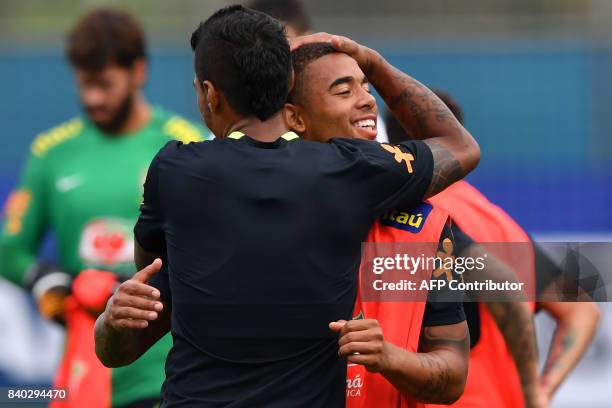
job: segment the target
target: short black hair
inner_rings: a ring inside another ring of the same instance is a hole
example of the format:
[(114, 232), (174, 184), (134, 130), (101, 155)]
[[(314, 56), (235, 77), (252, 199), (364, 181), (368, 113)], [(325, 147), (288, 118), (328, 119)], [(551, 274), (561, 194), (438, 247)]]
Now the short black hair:
[[(390, 143), (395, 144), (413, 139), (413, 137), (405, 131), (393, 113), (388, 110), (386, 110), (384, 117), (384, 121), (388, 138)], [(463, 124), (463, 112), (461, 106), (446, 92), (436, 89), (431, 90), (440, 98), (453, 114), (460, 123)]]
[(72, 66), (90, 71), (100, 71), (110, 64), (115, 64), (121, 67), (130, 68), (137, 60), (146, 58), (146, 45), (144, 33), (139, 23), (132, 15), (125, 11), (109, 8), (98, 8), (90, 11), (78, 21), (68, 36), (66, 55)]
[(198, 26), (191, 36), (191, 46), (195, 53), (195, 65), (196, 75), (199, 81), (209, 80), (226, 96), (232, 108), (238, 113), (245, 116), (254, 116), (264, 121), (280, 110), (286, 101), (288, 95), (291, 76), (291, 56), (288, 42), (281, 23), (266, 14), (235, 5), (224, 8), (218, 11)]
[(338, 52), (328, 43), (318, 42), (320, 43), (312, 43), (304, 45), (292, 51), (291, 55), (294, 74), (294, 86), (290, 95), (290, 100), (295, 102), (295, 99), (300, 97), (304, 84), (303, 73), (306, 67), (311, 63), (324, 56)]
[(282, 22), (293, 27), (301, 34), (311, 30), (311, 27), (309, 19), (303, 8), (301, 1), (297, 0), (252, 0), (246, 5), (250, 8), (265, 13)]

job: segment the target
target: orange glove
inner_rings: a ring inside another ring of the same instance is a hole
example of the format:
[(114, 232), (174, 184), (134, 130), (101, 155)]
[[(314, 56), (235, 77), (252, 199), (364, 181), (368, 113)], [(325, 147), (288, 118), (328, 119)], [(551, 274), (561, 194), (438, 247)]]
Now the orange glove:
[(50, 320), (53, 320), (61, 324), (64, 324), (65, 301), (69, 293), (65, 288), (52, 288), (43, 293), (38, 299), (38, 309), (42, 316)]
[(39, 311), (43, 317), (64, 325), (65, 300), (70, 293), (70, 287), (72, 280), (72, 276), (51, 264), (41, 261), (32, 266), (28, 271), (24, 280), (24, 284), (31, 292), (37, 303)]

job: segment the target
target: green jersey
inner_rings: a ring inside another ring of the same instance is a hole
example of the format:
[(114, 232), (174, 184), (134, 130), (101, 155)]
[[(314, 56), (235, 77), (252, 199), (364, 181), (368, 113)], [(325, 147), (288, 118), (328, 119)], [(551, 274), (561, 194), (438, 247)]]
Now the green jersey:
[[(87, 268), (107, 270), (130, 276), (135, 272), (133, 257), (133, 227), (138, 217), (146, 173), (151, 160), (164, 144), (170, 140), (179, 140), (184, 142), (204, 140), (206, 133), (203, 128), (159, 108), (153, 108), (151, 120), (145, 127), (135, 132), (117, 137), (106, 136), (87, 119), (76, 118), (38, 136), (31, 145), (31, 153), (19, 186), (7, 200), (4, 224), (0, 241), (0, 275), (20, 285), (28, 268), (37, 262), (37, 252), (46, 232), (51, 229), (56, 237), (59, 263), (64, 271), (74, 275)], [(164, 362), (171, 345), (171, 339), (168, 334), (139, 359), (129, 366), (112, 370), (112, 405), (120, 405), (140, 399), (158, 397), (164, 377)]]

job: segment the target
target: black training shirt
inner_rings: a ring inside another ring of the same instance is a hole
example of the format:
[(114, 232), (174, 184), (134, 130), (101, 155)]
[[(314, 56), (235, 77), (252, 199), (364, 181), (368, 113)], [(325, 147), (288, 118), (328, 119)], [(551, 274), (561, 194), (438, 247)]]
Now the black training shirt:
[(328, 329), (328, 323), (340, 319), (350, 319), (355, 300), (361, 243), (375, 218), (395, 206), (413, 206), (421, 200), (430, 183), (433, 169), (433, 157), (427, 145), (418, 141), (407, 142), (399, 147), (361, 140), (335, 139), (328, 143), (308, 142), (289, 133), (273, 142), (259, 142), (249, 137), (234, 134), (227, 138), (185, 145), (179, 142), (169, 142), (156, 156), (150, 166), (145, 185), (144, 200), (135, 230), (136, 240), (145, 250), (165, 255), (165, 268), (153, 281), (171, 307), (171, 327), (174, 343), (166, 361), (166, 379), (162, 389), (162, 407), (344, 407), (346, 362), (338, 356), (337, 335)]

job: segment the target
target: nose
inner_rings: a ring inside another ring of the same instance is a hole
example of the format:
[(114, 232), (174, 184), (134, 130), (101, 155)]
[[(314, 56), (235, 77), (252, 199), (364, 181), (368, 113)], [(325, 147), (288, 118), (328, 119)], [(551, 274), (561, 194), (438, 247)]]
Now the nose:
[(91, 106), (96, 106), (103, 105), (105, 101), (105, 93), (98, 87), (82, 87), (81, 94), (82, 98), (86, 105)]
[(374, 110), (375, 104), (376, 106), (376, 101), (373, 95), (362, 88), (361, 87), (359, 92), (360, 92), (358, 100), (358, 107), (359, 109), (363, 109)]

